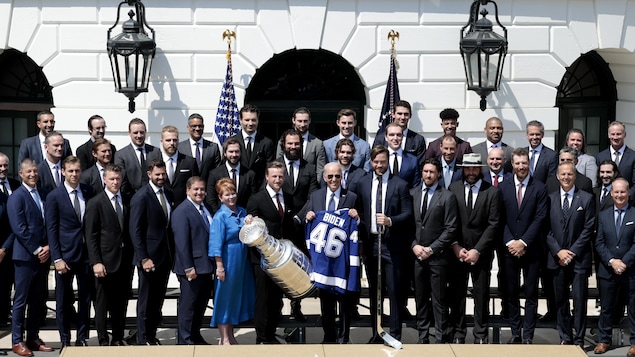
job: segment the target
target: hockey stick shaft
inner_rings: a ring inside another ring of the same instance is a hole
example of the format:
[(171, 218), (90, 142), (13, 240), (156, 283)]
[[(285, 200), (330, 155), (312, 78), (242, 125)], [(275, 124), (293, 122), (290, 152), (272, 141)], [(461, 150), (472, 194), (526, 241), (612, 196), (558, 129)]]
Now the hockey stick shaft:
[(377, 310), (376, 319), (377, 331), (378, 335), (382, 338), (385, 343), (392, 347), (396, 349), (401, 349), (403, 346), (401, 342), (393, 337), (383, 329), (381, 325), (382, 321), (382, 312), (383, 308), (382, 295), (382, 239), (385, 229), (384, 225), (380, 225), (378, 233), (378, 251), (377, 284)]

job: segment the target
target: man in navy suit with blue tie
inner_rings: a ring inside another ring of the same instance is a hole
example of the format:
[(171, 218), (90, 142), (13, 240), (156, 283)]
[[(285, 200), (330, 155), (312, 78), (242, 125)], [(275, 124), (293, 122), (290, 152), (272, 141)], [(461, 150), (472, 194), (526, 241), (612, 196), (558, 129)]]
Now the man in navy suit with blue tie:
[[(37, 113), (36, 125), (39, 127), (39, 133), (34, 136), (26, 138), (21, 142), (18, 157), (18, 162), (22, 162), (26, 158), (30, 158), (35, 161), (36, 165), (40, 163), (45, 159), (46, 153), (44, 146), (46, 136), (55, 130), (55, 121), (54, 114), (47, 110)], [(68, 140), (64, 138), (62, 159), (73, 154)]]
[[(44, 203), (41, 199), (37, 190), (38, 172), (34, 159), (25, 159), (20, 164), (19, 174), (22, 179), (22, 184), (9, 198), (8, 202), (9, 220), (15, 239), (13, 250), (13, 259), (15, 267), (15, 290), (12, 315), (12, 351), (20, 356), (33, 356), (32, 350), (46, 352), (53, 351), (53, 347), (45, 344), (39, 337), (40, 319), (45, 313), (44, 307), (47, 294), (47, 279), (50, 263), (50, 252), (45, 230), (43, 208)], [(24, 332), (26, 326), (26, 344), (24, 340)], [(25, 312), (27, 316), (25, 327)]]
[(553, 150), (543, 145), (542, 140), (544, 136), (544, 126), (540, 121), (533, 120), (526, 124), (526, 135), (530, 145), (525, 148), (529, 151), (530, 159), (530, 175), (541, 182), (546, 184), (548, 177), (555, 176), (558, 163), (558, 154)]
[(54, 131), (46, 135), (45, 144), (46, 158), (41, 162), (37, 166), (39, 174), (38, 184), (38, 190), (44, 201), (49, 192), (62, 185), (64, 178), (61, 172), (62, 167), (61, 166), (63, 158), (63, 138), (61, 133)]
[(76, 156), (68, 156), (63, 163), (62, 172), (66, 178), (64, 183), (49, 193), (45, 205), (45, 216), (47, 235), (51, 256), (55, 266), (56, 296), (56, 317), (62, 348), (70, 346), (71, 340), (70, 328), (74, 311), (73, 305), (74, 301), (73, 278), (77, 279), (78, 302), (77, 319), (77, 333), (76, 346), (85, 346), (89, 337), (90, 321), (90, 304), (92, 284), (91, 275), (84, 238), (83, 221), (87, 201), (94, 196), (91, 186), (80, 184), (81, 168), (81, 162)]
[[(557, 328), (560, 336), (561, 344), (575, 344), (584, 348), (584, 339), (586, 328), (587, 299), (588, 295), (588, 278), (591, 273), (592, 252), (591, 241), (595, 224), (595, 204), (593, 195), (576, 187), (575, 182), (577, 173), (575, 166), (571, 161), (559, 164), (557, 176), (560, 186), (558, 190), (550, 194), (550, 229), (546, 239), (549, 250), (547, 261), (547, 268), (552, 271), (557, 311)], [(577, 334), (573, 335), (569, 299), (571, 291), (573, 295), (574, 310), (573, 325)]]
[(386, 132), (385, 139), (388, 145), (390, 170), (393, 175), (397, 175), (408, 183), (408, 188), (416, 187), (421, 185), (421, 178), (420, 167), (416, 157), (402, 150), (401, 145), (402, 147), (403, 134), (401, 128), (397, 123), (393, 122), (386, 127)]
[(205, 181), (199, 177), (191, 177), (186, 184), (187, 199), (175, 209), (172, 216), (171, 225), (175, 243), (175, 262), (173, 270), (179, 280), (181, 293), (177, 308), (178, 322), (178, 337), (177, 344), (192, 344), (203, 345), (208, 344), (201, 335), (200, 330), (204, 314), (212, 289), (212, 275), (213, 267), (208, 257), (209, 227), (210, 229), (211, 216), (209, 211), (204, 204), (206, 193)]
[[(635, 208), (629, 205), (629, 182), (623, 178), (617, 178), (612, 184), (611, 196), (613, 200), (613, 207), (601, 211), (598, 216), (597, 236), (595, 246), (600, 262), (597, 274), (600, 281), (601, 310), (598, 325), (600, 333), (600, 339), (594, 350), (594, 354), (603, 354), (609, 349), (612, 336), (612, 320), (613, 312), (618, 300), (618, 291), (628, 291), (632, 292), (635, 287), (635, 246), (634, 242), (635, 232)], [(630, 331), (630, 346), (627, 356), (635, 356), (635, 294), (628, 293), (628, 323)]]
[(618, 121), (614, 121), (609, 124), (608, 133), (610, 144), (608, 148), (600, 152), (596, 155), (596, 162), (599, 168), (600, 163), (605, 160), (612, 160), (617, 164), (622, 177), (632, 186), (635, 178), (635, 152), (625, 144), (626, 130), (624, 124)]
[[(529, 154), (525, 148), (516, 148), (512, 154), (512, 165), (514, 172), (513, 179), (505, 180), (499, 185), (506, 214), (506, 223), (504, 227), (503, 242), (507, 250), (505, 258), (509, 318), (511, 327), (512, 337), (508, 343), (519, 344), (532, 344), (537, 316), (538, 298), (538, 286), (540, 262), (544, 246), (542, 239), (542, 228), (548, 212), (548, 196), (546, 186), (529, 175)], [(524, 275), (525, 311), (524, 321), (521, 319), (519, 298), (521, 269)]]

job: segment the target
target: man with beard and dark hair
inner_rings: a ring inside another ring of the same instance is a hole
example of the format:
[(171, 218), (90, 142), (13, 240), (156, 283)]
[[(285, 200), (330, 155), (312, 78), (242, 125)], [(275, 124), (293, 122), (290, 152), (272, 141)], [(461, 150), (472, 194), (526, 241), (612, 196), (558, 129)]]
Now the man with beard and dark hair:
[(596, 201), (597, 213), (613, 205), (613, 201), (611, 195), (612, 184), (615, 179), (621, 175), (618, 166), (614, 161), (608, 159), (600, 162), (598, 170), (598, 181), (599, 185), (593, 189)]
[[(80, 161), (82, 169), (82, 172), (87, 170), (95, 164), (96, 160), (92, 154), (93, 150), (93, 144), (97, 139), (104, 138), (106, 130), (106, 123), (102, 116), (96, 114), (91, 116), (88, 120), (88, 131), (90, 135), (89, 140), (77, 148), (76, 155)], [(110, 144), (111, 155), (114, 157), (117, 148), (112, 144)]]
[[(356, 184), (360, 181), (358, 180), (368, 173), (362, 168), (357, 166), (352, 163), (356, 150), (354, 143), (349, 139), (344, 139), (340, 139), (336, 145), (335, 152), (337, 160), (342, 170), (342, 188), (346, 189), (354, 192)], [(326, 184), (322, 177), (322, 186)]]
[[(304, 107), (300, 107), (295, 110), (291, 119), (294, 129), (302, 135), (302, 156), (307, 162), (316, 166), (317, 180), (321, 183), (323, 170), (326, 162), (326, 158), (324, 148), (322, 141), (309, 132), (309, 127), (311, 123), (311, 114), (308, 108)], [(282, 146), (280, 142), (276, 154), (276, 158), (282, 158), (284, 154)]]
[(438, 157), (442, 155), (440, 149), (442, 142), (443, 136), (450, 135), (455, 137), (457, 144), (457, 157), (462, 158), (464, 154), (473, 152), (470, 143), (460, 138), (456, 135), (456, 131), (459, 124), (458, 120), (459, 114), (454, 108), (446, 108), (440, 112), (441, 126), (443, 130), (443, 135), (437, 139), (429, 143), (428, 148), (425, 154), (425, 158)]

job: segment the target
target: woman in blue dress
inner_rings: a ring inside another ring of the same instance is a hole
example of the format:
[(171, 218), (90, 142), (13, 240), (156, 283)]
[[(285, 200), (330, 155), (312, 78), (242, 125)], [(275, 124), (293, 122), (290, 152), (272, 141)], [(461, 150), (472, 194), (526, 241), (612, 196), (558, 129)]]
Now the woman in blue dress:
[(226, 345), (237, 344), (233, 331), (234, 325), (252, 319), (254, 315), (255, 293), (255, 285), (252, 267), (248, 260), (248, 248), (239, 239), (239, 232), (244, 223), (246, 212), (244, 208), (238, 207), (236, 203), (237, 199), (235, 183), (229, 178), (223, 178), (217, 182), (215, 187), (222, 205), (213, 218), (210, 231), (208, 256), (216, 262), (216, 278), (214, 306), (211, 322), (212, 327), (218, 326), (221, 338), (219, 344)]

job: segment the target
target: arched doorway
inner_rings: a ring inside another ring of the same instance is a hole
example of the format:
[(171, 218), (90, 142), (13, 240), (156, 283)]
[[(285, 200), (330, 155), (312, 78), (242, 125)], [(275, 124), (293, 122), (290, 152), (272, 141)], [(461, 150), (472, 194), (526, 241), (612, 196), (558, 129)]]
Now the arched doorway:
[(559, 108), (559, 129), (557, 137), (558, 141), (556, 146), (560, 147), (564, 144), (567, 131), (572, 128), (582, 129), (585, 134), (587, 150), (589, 155), (594, 155), (608, 146), (607, 130), (609, 122), (615, 119), (617, 95), (616, 82), (608, 65), (596, 51), (591, 51), (580, 56), (566, 71), (561, 82), (557, 88), (558, 92), (555, 105)]
[(277, 141), (281, 133), (291, 126), (291, 117), (294, 110), (302, 105), (310, 109), (312, 116), (311, 132), (321, 139), (329, 138), (339, 132), (335, 122), (337, 112), (343, 108), (351, 108), (357, 112), (358, 126), (356, 134), (364, 138), (366, 134), (364, 126), (364, 109), (366, 102), (365, 89), (354, 67), (341, 56), (325, 50), (300, 50), (292, 49), (274, 56), (257, 70), (246, 91), (245, 102), (257, 105), (261, 111), (259, 132)]
[(53, 105), (52, 89), (41, 68), (30, 58), (22, 52), (12, 49), (8, 49), (0, 52), (0, 129), (0, 151), (8, 156), (12, 165), (12, 175), (17, 175), (18, 164), (17, 160), (19, 148), (22, 139), (37, 134), (36, 116), (39, 111), (50, 109)]

